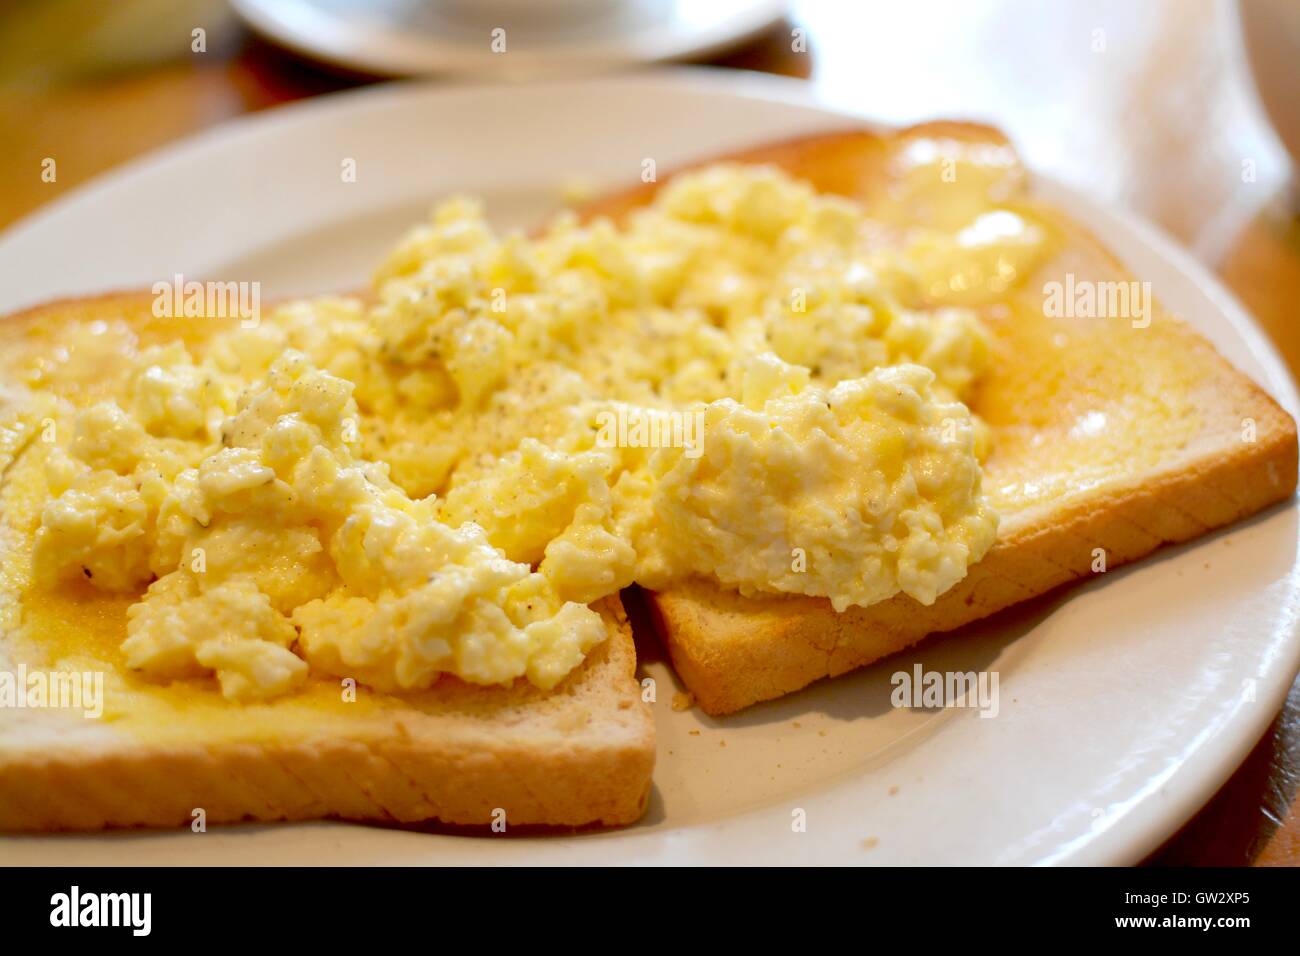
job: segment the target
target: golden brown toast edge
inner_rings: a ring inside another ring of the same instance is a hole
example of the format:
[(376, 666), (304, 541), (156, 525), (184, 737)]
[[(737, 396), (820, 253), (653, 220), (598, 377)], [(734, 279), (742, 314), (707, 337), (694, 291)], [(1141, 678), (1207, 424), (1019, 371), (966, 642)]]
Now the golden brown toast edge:
[[(328, 819), (398, 823), (490, 824), (503, 809), (506, 825), (619, 826), (638, 821), (647, 806), (655, 754), (652, 719), (634, 676), (635, 652), (626, 616), (615, 598), (602, 607), (611, 635), (552, 694), (573, 698), (558, 723), (555, 713), (529, 727), (529, 709), (518, 688), (459, 688), (443, 713), (414, 705), (385, 713), (384, 719), (299, 739), (195, 739), (190, 745), (151, 745), (123, 735), (106, 740), (99, 722), (72, 720), (43, 727), (40, 748), (0, 748), (0, 832), (188, 827), (201, 807), (207, 823)], [(572, 736), (556, 736), (556, 723), (573, 725)], [(592, 694), (602, 699), (602, 709), (590, 710)], [(496, 711), (509, 718), (495, 725)]]

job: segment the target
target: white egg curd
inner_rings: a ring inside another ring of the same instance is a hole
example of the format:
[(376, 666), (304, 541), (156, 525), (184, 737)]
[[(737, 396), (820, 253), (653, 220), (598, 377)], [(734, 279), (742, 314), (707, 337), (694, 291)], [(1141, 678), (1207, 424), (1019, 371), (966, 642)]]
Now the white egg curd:
[(60, 327), (26, 370), (29, 414), (56, 424), (57, 441), (33, 444), (47, 487), (31, 546), (33, 580), (43, 587), (89, 587), (131, 598), (123, 652), (128, 667), (160, 681), (214, 675), (227, 698), (256, 700), (292, 692), (313, 671), (397, 692), (429, 688), (442, 674), (485, 685), (525, 679), (544, 689), (558, 684), (606, 634), (590, 604), (635, 582), (657, 590), (698, 575), (744, 593), (820, 595), (840, 610), (904, 593), (927, 605), (960, 580), (992, 545), (998, 523), (980, 488), (985, 430), (965, 406), (988, 361), (989, 341), (965, 293), (922, 309), (899, 291), (962, 250), (977, 250), (974, 266), (1009, 281), (990, 244), (1010, 242), (1016, 272), (1033, 237), (993, 209), (950, 235), (886, 250), (868, 210), (765, 168), (721, 165), (676, 178), (622, 226), (563, 215), (537, 236), (495, 234), (474, 201), (448, 200), (401, 242), (378, 271), (368, 296), (318, 298), (274, 308), (257, 326), (147, 345), (128, 327)]

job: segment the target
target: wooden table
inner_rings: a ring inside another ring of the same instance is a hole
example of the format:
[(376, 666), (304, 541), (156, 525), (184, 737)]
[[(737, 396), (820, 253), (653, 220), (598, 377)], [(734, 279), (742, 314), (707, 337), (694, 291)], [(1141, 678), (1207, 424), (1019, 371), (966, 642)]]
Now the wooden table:
[[(1232, 6), (1210, 0), (1101, 0), (864, 3), (809, 0), (792, 4), (790, 19), (720, 64), (805, 77), (820, 85), (825, 98), (894, 123), (955, 114), (985, 118), (1007, 129), (1030, 162), (1152, 220), (1216, 268), (1267, 329), (1295, 372), (1300, 372), (1300, 228), (1289, 199), (1289, 165), (1256, 106), (1241, 56)], [(218, 0), (160, 3), (155, 0), (46, 0), (0, 11), (0, 224), (6, 225), (91, 177), (144, 151), (243, 113), (372, 81), (308, 66), (247, 35)], [(1300, 864), (1300, 683), (1268, 733), (1217, 796), (1151, 860), (1159, 864)], [(206, 53), (191, 52), (191, 30), (206, 29)], [(57, 181), (42, 180), (42, 161), (57, 160)], [(795, 30), (807, 41), (807, 52), (792, 51)]]

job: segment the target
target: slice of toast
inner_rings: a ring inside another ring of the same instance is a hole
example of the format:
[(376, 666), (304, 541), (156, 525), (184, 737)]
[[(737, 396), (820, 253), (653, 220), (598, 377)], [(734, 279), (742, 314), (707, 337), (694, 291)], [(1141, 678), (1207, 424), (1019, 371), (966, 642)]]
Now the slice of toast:
[[(1001, 515), (998, 541), (960, 583), (928, 607), (902, 595), (870, 607), (836, 613), (827, 600), (795, 596), (748, 598), (700, 579), (649, 596), (651, 611), (677, 672), (706, 713), (720, 715), (790, 693), (822, 677), (839, 675), (1075, 579), (1142, 557), (1165, 543), (1187, 541), (1293, 495), (1297, 476), (1296, 424), (1270, 397), (1218, 355), (1207, 342), (1155, 305), (1144, 329), (1125, 318), (1048, 317), (1044, 308), (1045, 283), (1129, 281), (1117, 260), (1086, 230), (1029, 199), (1023, 172), (1004, 137), (985, 126), (934, 122), (887, 135), (852, 130), (766, 146), (722, 159), (773, 164), (819, 189), (891, 211), (904, 222), (942, 222), (946, 208), (960, 210), (990, 194), (1001, 204), (1030, 211), (1051, 234), (1053, 253), (1005, 304), (982, 310), (994, 338), (994, 362), (971, 406), (992, 429), (993, 450), (984, 467), (984, 489)], [(587, 206), (581, 215), (619, 218), (651, 199), (666, 178)], [(937, 158), (929, 172), (910, 161)]]
[(339, 681), (313, 677), (304, 689), (268, 703), (239, 704), (224, 699), (210, 679), (157, 684), (127, 672), (120, 649), (129, 601), (84, 588), (46, 592), (29, 583), (30, 547), (41, 494), (28, 461), (40, 427), (12, 428), (24, 411), (12, 378), (14, 356), (40, 345), (52, 322), (127, 323), (146, 342), (181, 337), (193, 344), (220, 322), (199, 320), (177, 330), (175, 322), (150, 317), (151, 295), (134, 294), (55, 303), (6, 318), (0, 325), (0, 361), (9, 366), (0, 381), (0, 567), (0, 674), (102, 674), (102, 716), (95, 720), (72, 708), (0, 707), (0, 831), (37, 831), (137, 826), (170, 827), (243, 820), (298, 820), (320, 818), (462, 824), (622, 825), (639, 819), (647, 803), (655, 754), (653, 721), (635, 676), (635, 651), (626, 615), (616, 595), (598, 605), (610, 634), (558, 687), (546, 693), (521, 680), (509, 687), (477, 687), (446, 677), (427, 692), (395, 696), (358, 686), (349, 702)]

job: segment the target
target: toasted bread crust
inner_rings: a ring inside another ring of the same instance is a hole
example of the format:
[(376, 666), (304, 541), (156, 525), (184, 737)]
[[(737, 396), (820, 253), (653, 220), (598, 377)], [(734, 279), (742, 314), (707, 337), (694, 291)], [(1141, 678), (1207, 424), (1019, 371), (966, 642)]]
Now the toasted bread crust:
[[(175, 827), (192, 825), (202, 809), (204, 823), (332, 818), (397, 823), (439, 822), (472, 825), (619, 826), (637, 821), (647, 805), (655, 756), (653, 722), (635, 677), (635, 651), (627, 618), (616, 596), (601, 606), (611, 636), (550, 695), (527, 688), (471, 688), (456, 681), (443, 702), (435, 692), (406, 707), (387, 710), (382, 718), (304, 738), (244, 739), (197, 726), (186, 744), (148, 742), (83, 719), (52, 711), (20, 730), (0, 734), (0, 831), (93, 830), (114, 827)], [(183, 709), (174, 714), (177, 724), (187, 720)]]

